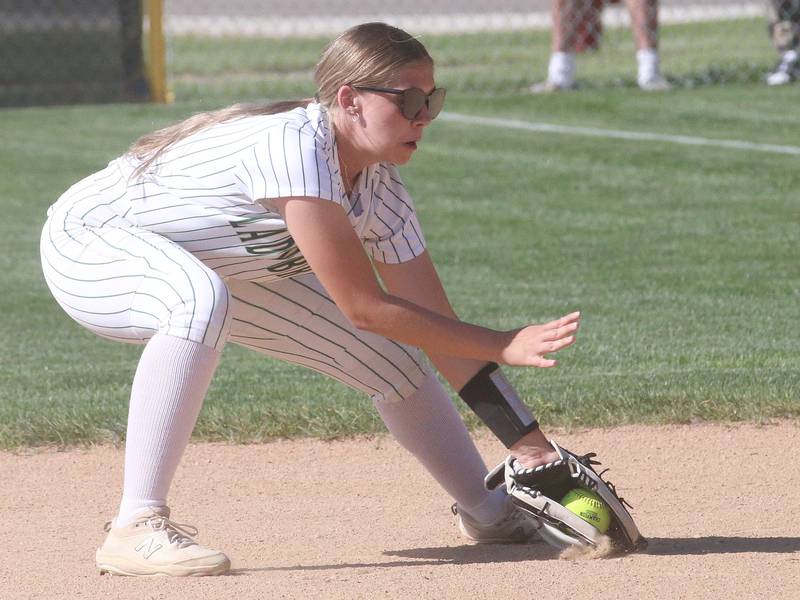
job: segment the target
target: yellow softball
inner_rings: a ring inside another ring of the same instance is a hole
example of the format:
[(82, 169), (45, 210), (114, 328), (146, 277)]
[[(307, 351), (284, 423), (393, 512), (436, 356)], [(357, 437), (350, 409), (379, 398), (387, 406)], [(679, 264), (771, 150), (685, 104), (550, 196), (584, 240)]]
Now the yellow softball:
[(588, 523), (595, 527), (601, 533), (605, 533), (609, 527), (611, 522), (611, 515), (610, 510), (597, 494), (581, 488), (576, 488), (569, 491), (561, 500), (561, 504), (571, 512), (575, 514)]

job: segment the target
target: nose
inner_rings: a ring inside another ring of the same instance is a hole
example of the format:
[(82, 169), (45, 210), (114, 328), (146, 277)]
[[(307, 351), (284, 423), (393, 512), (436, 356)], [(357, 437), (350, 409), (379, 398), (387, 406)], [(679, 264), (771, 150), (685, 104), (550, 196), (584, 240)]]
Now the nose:
[(429, 110), (427, 102), (420, 110), (412, 122), (414, 126), (424, 127), (430, 124), (432, 120), (430, 117)]

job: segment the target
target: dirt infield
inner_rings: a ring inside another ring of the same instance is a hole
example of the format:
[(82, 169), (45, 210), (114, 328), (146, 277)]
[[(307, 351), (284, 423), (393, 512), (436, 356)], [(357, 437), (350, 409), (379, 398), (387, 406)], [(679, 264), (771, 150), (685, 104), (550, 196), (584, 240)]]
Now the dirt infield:
[[(701, 425), (651, 428), (629, 427), (552, 435), (573, 450), (595, 450), (612, 470), (609, 476), (635, 508), (633, 514), (650, 544), (644, 553), (595, 561), (567, 562), (546, 546), (474, 546), (461, 541), (449, 510), (450, 500), (407, 454), (387, 437), (333, 442), (291, 441), (254, 446), (191, 445), (176, 478), (171, 499), (175, 520), (199, 525), (201, 541), (226, 550), (234, 566), (229, 576), (186, 580), (159, 578), (145, 579), (99, 576), (93, 564), (93, 553), (104, 537), (102, 526), (117, 506), (122, 474), (122, 450), (110, 447), (62, 452), (0, 453), (0, 599), (129, 598), (133, 599), (234, 598), (238, 600), (284, 598), (508, 598), (567, 599), (800, 598), (800, 529), (798, 510), (800, 429), (790, 422), (761, 426)], [(489, 464), (503, 458), (503, 448), (483, 434), (478, 443)]]

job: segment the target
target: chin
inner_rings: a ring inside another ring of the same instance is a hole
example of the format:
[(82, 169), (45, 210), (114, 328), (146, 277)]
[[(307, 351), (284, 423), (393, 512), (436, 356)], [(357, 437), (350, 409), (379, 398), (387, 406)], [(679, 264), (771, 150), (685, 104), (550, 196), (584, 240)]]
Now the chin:
[(415, 149), (404, 149), (396, 153), (391, 161), (392, 162), (397, 165), (403, 165), (409, 162), (413, 156)]

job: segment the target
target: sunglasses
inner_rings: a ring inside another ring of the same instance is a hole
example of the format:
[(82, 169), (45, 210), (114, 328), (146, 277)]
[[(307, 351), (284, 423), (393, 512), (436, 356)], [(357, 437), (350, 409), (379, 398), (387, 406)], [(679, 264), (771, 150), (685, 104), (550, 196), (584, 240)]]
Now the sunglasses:
[(446, 88), (436, 88), (429, 94), (425, 94), (420, 88), (412, 87), (404, 90), (391, 88), (371, 86), (354, 85), (350, 84), (352, 88), (359, 90), (380, 93), (386, 93), (400, 96), (400, 102), (399, 107), (404, 117), (412, 121), (417, 119), (423, 107), (427, 107), (428, 113), (428, 117), (432, 119), (436, 118), (441, 111), (444, 103), (446, 92)]

